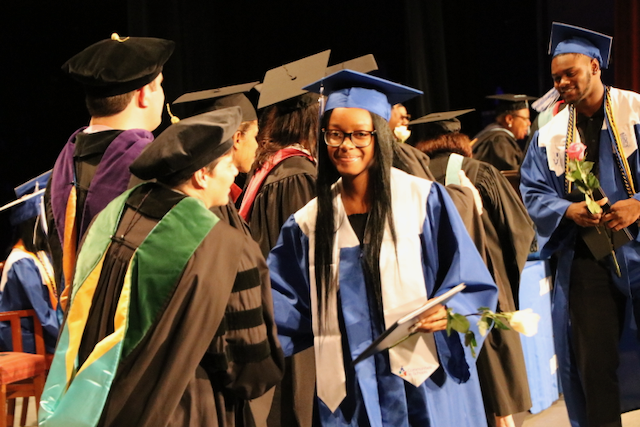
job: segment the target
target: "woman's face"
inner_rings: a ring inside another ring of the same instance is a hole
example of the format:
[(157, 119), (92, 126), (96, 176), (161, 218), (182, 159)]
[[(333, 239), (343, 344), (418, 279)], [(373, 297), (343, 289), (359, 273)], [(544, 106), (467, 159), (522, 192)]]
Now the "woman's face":
[(531, 123), (530, 118), (530, 113), (528, 108), (515, 111), (511, 115), (513, 118), (512, 126), (509, 130), (513, 133), (516, 139), (519, 140), (526, 138), (528, 134)]
[[(368, 175), (368, 169), (373, 164), (376, 140), (374, 135), (371, 135), (371, 143), (365, 147), (356, 147), (349, 136), (345, 136), (343, 143), (338, 147), (327, 146), (328, 154), (332, 162), (335, 166), (338, 172), (343, 178), (352, 179), (362, 175)], [(335, 108), (332, 112), (327, 126), (324, 130), (336, 130), (346, 133), (351, 133), (357, 131), (374, 131), (373, 121), (371, 115), (367, 110), (356, 108)]]

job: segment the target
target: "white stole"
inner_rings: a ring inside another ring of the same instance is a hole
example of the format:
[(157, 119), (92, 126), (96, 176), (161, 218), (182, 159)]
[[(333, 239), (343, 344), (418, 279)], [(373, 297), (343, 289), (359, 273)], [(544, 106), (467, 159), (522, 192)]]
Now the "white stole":
[[(385, 324), (389, 326), (401, 317), (425, 303), (428, 298), (424, 278), (420, 236), (426, 216), (427, 199), (433, 182), (411, 176), (396, 169), (391, 169), (392, 205), (397, 242), (397, 256), (388, 225), (386, 226), (380, 253), (380, 266), (382, 297)], [(317, 211), (317, 198), (294, 215), (302, 231), (309, 237), (309, 269), (310, 293), (316, 362), (317, 394), (333, 413), (346, 395), (342, 342), (338, 321), (337, 293), (331, 293), (326, 309), (326, 323), (320, 331), (317, 295), (315, 277), (315, 227)], [(433, 335), (419, 333), (388, 351), (392, 372), (418, 387), (439, 367)], [(339, 283), (339, 249), (359, 246), (359, 241), (349, 222), (340, 195), (341, 179), (333, 187), (335, 224), (337, 228), (331, 270), (332, 277)]]
[[(633, 92), (611, 88), (612, 109), (622, 145), (625, 157), (629, 157), (638, 148), (634, 130), (634, 126), (640, 123), (640, 95)], [(565, 108), (552, 118), (550, 122), (539, 130), (538, 146), (546, 148), (547, 158), (549, 169), (559, 176), (565, 173), (565, 154), (566, 138), (569, 116), (569, 108)], [(575, 133), (574, 142), (581, 142), (579, 132)], [(606, 117), (603, 122), (602, 131), (608, 128)]]

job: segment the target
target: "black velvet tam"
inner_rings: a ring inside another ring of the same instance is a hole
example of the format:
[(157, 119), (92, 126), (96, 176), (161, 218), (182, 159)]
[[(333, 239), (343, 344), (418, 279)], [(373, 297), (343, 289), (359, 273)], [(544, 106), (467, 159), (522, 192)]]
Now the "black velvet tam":
[(107, 97), (123, 94), (140, 88), (154, 80), (162, 71), (163, 66), (173, 52), (175, 45), (172, 41), (156, 38), (130, 37), (121, 38), (115, 32), (110, 39), (103, 40), (88, 47), (68, 60), (62, 67), (71, 77), (83, 84), (86, 93), (91, 96), (100, 97)]
[(242, 120), (242, 115), (239, 107), (235, 106), (228, 108), (209, 112), (188, 118), (172, 125), (163, 132), (149, 145), (145, 149), (130, 167), (130, 171), (139, 178), (145, 180), (155, 179), (164, 183), (176, 183), (188, 179), (193, 173), (209, 164), (229, 151), (233, 145), (233, 135), (237, 130)]

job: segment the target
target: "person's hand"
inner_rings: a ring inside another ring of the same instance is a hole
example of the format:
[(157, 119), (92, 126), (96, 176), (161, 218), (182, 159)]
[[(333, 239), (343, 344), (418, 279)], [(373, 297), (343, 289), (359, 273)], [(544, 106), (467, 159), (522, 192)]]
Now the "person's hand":
[[(603, 214), (594, 214), (590, 213), (587, 207), (586, 202), (582, 201), (583, 202), (577, 202), (570, 205), (565, 213), (565, 217), (570, 220), (571, 220), (581, 227), (591, 227), (599, 225)], [(596, 202), (602, 207), (608, 200), (606, 197)]]
[(613, 204), (611, 208), (602, 218), (602, 222), (606, 223), (607, 227), (615, 231), (618, 231), (637, 221), (640, 216), (640, 201), (630, 197), (629, 199), (621, 200)]
[(436, 331), (445, 330), (447, 325), (447, 312), (445, 306), (441, 304), (439, 304), (422, 314), (422, 316), (415, 326), (418, 332), (422, 332), (431, 333)]

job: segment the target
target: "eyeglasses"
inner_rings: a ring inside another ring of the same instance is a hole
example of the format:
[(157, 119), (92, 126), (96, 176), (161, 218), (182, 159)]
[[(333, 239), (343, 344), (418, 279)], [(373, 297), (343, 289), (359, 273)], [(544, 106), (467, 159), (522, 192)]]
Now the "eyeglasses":
[(527, 121), (531, 122), (531, 121), (530, 117), (521, 116), (516, 114), (510, 114), (511, 116), (519, 118), (524, 120)]
[(349, 133), (331, 129), (327, 130), (323, 129), (325, 143), (329, 146), (334, 147), (340, 147), (347, 137), (355, 147), (362, 148), (369, 146), (372, 141), (372, 137), (377, 131), (368, 131), (360, 130)]

